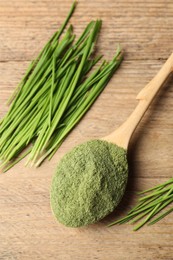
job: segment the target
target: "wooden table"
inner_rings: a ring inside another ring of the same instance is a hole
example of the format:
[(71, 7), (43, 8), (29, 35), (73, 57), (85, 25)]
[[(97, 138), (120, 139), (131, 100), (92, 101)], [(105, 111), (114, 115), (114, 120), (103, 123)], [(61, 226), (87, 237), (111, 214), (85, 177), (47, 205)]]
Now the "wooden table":
[[(154, 260), (159, 259), (169, 260), (173, 259), (173, 214), (171, 214), (154, 226), (147, 226), (134, 233), (131, 225), (114, 226), (108, 229), (107, 225), (118, 216), (123, 216), (134, 203), (134, 192), (140, 190), (151, 187), (172, 177), (173, 158), (173, 79), (168, 82), (159, 94), (142, 121), (135, 134), (131, 143), (129, 153), (129, 160), (130, 168), (128, 190), (126, 198), (117, 211), (97, 224), (88, 227), (77, 229), (66, 228), (55, 221), (51, 213), (49, 202), (49, 190), (52, 176), (60, 158), (75, 145), (89, 139), (104, 136), (119, 126), (128, 116), (137, 104), (135, 98), (137, 94), (149, 81), (156, 73), (173, 50), (173, 2), (169, 0), (124, 0), (120, 1), (114, 0), (80, 0), (75, 13), (71, 21), (75, 26), (77, 36), (91, 19), (102, 18), (103, 26), (98, 43), (98, 52), (104, 53), (107, 60), (112, 57), (117, 44), (121, 43), (125, 52), (125, 58), (121, 67), (94, 105), (65, 141), (50, 163), (46, 162), (39, 169), (32, 169), (24, 167), (25, 159), (7, 173), (0, 176), (0, 260), (33, 260), (37, 259), (80, 260), (97, 259), (101, 260), (148, 259)], [(71, 1), (67, 0), (36, 0), (0, 0), (0, 117), (2, 117), (8, 109), (5, 104), (7, 100), (22, 76), (30, 60), (34, 58), (43, 45), (63, 21), (71, 5)]]

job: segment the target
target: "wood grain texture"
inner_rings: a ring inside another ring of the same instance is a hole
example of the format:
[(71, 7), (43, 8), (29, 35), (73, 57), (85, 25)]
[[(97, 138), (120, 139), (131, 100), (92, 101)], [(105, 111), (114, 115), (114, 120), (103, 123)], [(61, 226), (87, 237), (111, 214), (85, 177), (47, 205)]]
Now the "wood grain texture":
[[(104, 53), (106, 58), (111, 58), (118, 41), (122, 45), (125, 51), (125, 59), (119, 70), (94, 105), (65, 141), (50, 163), (46, 162), (38, 169), (24, 168), (24, 160), (6, 174), (1, 174), (0, 179), (0, 260), (28, 260), (32, 259), (47, 260), (86, 260), (90, 259), (107, 260), (142, 259), (153, 260), (158, 259), (169, 260), (173, 259), (173, 215), (171, 214), (157, 224), (151, 227), (145, 227), (134, 234), (130, 225), (116, 226), (109, 228), (105, 226), (117, 216), (123, 216), (134, 203), (135, 199), (134, 192), (154, 185), (163, 182), (172, 176), (173, 162), (173, 77), (169, 79), (148, 111), (135, 133), (130, 145), (129, 154), (130, 171), (128, 189), (125, 197), (119, 208), (112, 214), (97, 224), (79, 229), (66, 228), (55, 221), (51, 213), (49, 202), (49, 189), (53, 173), (60, 158), (75, 145), (89, 139), (105, 136), (121, 124), (132, 111), (137, 103), (135, 99), (137, 94), (157, 72), (173, 50), (173, 35), (172, 31), (173, 19), (173, 0), (124, 0), (120, 1), (114, 0), (80, 0), (75, 13), (71, 21), (75, 26), (74, 30), (78, 36), (85, 26), (91, 19), (102, 18), (103, 26), (98, 43), (98, 52)], [(0, 0), (0, 117), (2, 117), (8, 109), (5, 104), (8, 98), (21, 78), (30, 60), (34, 58), (38, 52), (51, 35), (60, 25), (64, 19), (72, 2), (68, 0), (36, 0)]]

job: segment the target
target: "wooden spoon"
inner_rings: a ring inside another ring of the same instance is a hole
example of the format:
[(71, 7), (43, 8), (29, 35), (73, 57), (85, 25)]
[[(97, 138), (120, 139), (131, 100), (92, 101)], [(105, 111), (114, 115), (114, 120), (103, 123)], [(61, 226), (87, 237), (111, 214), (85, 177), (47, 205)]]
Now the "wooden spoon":
[(152, 101), (159, 90), (167, 78), (173, 70), (173, 53), (172, 53), (163, 66), (153, 79), (140, 91), (136, 98), (139, 102), (135, 109), (125, 122), (117, 129), (115, 131), (108, 135), (101, 139), (115, 144), (127, 150), (130, 140), (131, 137), (137, 126), (141, 120)]
[(52, 182), (51, 193), (51, 206), (55, 216), (60, 222), (67, 226), (76, 227), (90, 224), (100, 220), (114, 210), (119, 203), (125, 191), (128, 177), (128, 164), (126, 155), (130, 139), (133, 133), (149, 106), (155, 96), (173, 69), (173, 53), (163, 66), (159, 72), (145, 88), (138, 94), (137, 98), (139, 102), (136, 108), (129, 117), (116, 131), (101, 139), (104, 143), (99, 140), (91, 140), (74, 148), (67, 154), (64, 157), (59, 164)]

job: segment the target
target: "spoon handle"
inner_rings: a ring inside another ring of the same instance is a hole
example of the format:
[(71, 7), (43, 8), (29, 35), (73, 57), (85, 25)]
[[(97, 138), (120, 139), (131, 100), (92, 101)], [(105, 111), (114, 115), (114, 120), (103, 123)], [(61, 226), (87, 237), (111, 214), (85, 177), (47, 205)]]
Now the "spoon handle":
[(152, 101), (159, 90), (169, 75), (173, 70), (173, 52), (168, 59), (157, 74), (156, 75), (139, 93), (136, 98), (139, 102), (135, 109), (124, 123), (115, 131), (105, 138), (105, 139), (114, 143), (126, 149), (128, 148), (128, 145), (131, 137), (137, 126), (141, 120)]

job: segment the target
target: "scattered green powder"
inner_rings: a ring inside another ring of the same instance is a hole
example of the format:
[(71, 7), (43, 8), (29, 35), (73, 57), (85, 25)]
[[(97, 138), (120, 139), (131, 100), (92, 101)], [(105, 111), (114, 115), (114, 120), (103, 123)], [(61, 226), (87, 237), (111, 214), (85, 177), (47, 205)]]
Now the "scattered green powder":
[(78, 227), (90, 224), (98, 221), (113, 211), (120, 201), (124, 193), (126, 186), (128, 175), (128, 165), (126, 155), (126, 150), (106, 141), (97, 140), (93, 140), (84, 143), (74, 148), (62, 158), (58, 166), (56, 174), (53, 178), (51, 190), (51, 206), (54, 214), (58, 221), (67, 226), (72, 227)]

